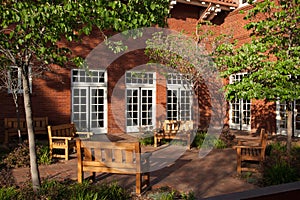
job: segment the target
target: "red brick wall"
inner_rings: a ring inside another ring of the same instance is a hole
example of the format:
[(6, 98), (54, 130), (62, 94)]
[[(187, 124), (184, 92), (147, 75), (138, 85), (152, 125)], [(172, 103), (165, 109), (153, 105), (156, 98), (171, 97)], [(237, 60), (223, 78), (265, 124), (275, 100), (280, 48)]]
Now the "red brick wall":
[[(49, 116), (49, 124), (57, 124), (70, 122), (71, 114), (71, 100), (70, 69), (61, 67), (55, 66), (52, 72), (46, 72), (44, 79), (35, 79), (33, 82), (33, 92), (32, 96), (33, 108), (33, 112), (34, 116)], [(142, 50), (132, 52), (123, 56), (110, 65), (108, 69), (108, 126), (109, 132), (117, 133), (121, 131), (116, 122), (111, 119), (113, 115), (111, 105), (111, 94), (116, 83), (124, 74), (126, 70), (139, 65), (145, 64), (147, 59)], [(193, 37), (195, 36), (195, 27), (199, 17), (199, 13), (204, 9), (198, 7), (185, 5), (178, 3), (171, 11), (171, 17), (168, 21), (168, 27), (179, 32), (184, 30), (185, 33)], [(250, 41), (249, 34), (243, 27), (247, 22), (243, 20), (244, 15), (239, 13), (239, 10), (235, 10), (227, 16), (222, 24), (212, 28), (216, 34), (225, 33), (233, 33), (234, 39), (238, 39), (240, 44)], [(266, 103), (263, 101), (253, 101), (252, 112), (252, 130), (264, 126), (274, 133), (275, 130), (275, 123), (274, 104)], [(84, 57), (103, 40), (101, 33), (95, 31), (89, 36), (84, 36), (82, 43), (69, 43), (67, 46), (71, 47), (75, 55), (79, 55)], [(204, 129), (208, 128), (210, 117), (210, 101), (209, 92), (204, 84), (197, 92), (200, 98), (198, 99), (199, 105), (200, 117), (199, 128)], [(3, 127), (3, 121), (4, 117), (15, 117), (15, 108), (11, 96), (5, 92), (1, 93), (0, 104), (0, 127)], [(157, 96), (156, 103), (165, 109), (166, 103), (166, 88), (162, 86), (164, 83), (157, 83)], [(222, 17), (228, 14), (223, 13), (214, 20), (215, 24), (219, 24), (223, 21)], [(157, 108), (157, 117), (164, 118), (166, 114), (161, 112), (162, 109)], [(120, 107), (120, 116), (125, 118), (124, 110), (124, 106)], [(244, 11), (250, 7), (243, 7)], [(66, 45), (63, 41), (60, 45)], [(23, 114), (22, 105), (20, 109)], [(228, 115), (225, 121), (228, 122)]]

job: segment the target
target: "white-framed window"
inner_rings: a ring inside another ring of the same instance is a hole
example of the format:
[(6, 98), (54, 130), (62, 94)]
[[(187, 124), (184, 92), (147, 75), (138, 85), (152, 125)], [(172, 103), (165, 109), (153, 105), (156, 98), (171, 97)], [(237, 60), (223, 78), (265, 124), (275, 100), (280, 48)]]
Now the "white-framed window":
[(167, 119), (170, 120), (181, 120), (183, 121), (188, 120), (192, 120), (192, 106), (193, 92), (192, 87), (189, 83), (187, 79), (182, 76), (181, 74), (175, 73), (169, 73), (167, 79)]
[[(8, 93), (13, 93), (11, 92), (16, 91), (16, 93), (22, 94), (23, 92), (23, 86), (22, 82), (21, 69), (16, 66), (11, 66), (7, 73), (8, 73)], [(31, 67), (29, 67), (29, 85), (30, 93), (32, 93), (32, 82)]]
[[(230, 107), (229, 112), (229, 124), (230, 128), (240, 130), (251, 130), (251, 100), (239, 99), (235, 99), (229, 102)], [(230, 84), (233, 84), (234, 82), (241, 81), (246, 74), (247, 76), (247, 73), (238, 73), (230, 76)]]
[(72, 77), (72, 115), (71, 119), (75, 124), (78, 131), (91, 131), (95, 133), (107, 133), (107, 75), (106, 71), (102, 70), (91, 70), (87, 71), (83, 69), (73, 69), (71, 79)]
[(147, 72), (131, 71), (127, 71), (125, 75), (126, 93), (126, 109), (125, 113), (126, 117), (126, 132), (138, 132), (141, 130), (151, 130), (155, 125), (155, 119), (156, 107), (155, 109), (156, 101), (156, 89), (155, 72)]

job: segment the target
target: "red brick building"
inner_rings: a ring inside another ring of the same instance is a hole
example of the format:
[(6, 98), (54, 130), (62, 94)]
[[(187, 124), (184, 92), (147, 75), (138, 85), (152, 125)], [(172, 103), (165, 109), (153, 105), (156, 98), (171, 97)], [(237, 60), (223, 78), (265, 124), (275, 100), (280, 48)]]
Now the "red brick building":
[[(172, 119), (185, 120), (194, 119), (195, 115), (199, 117), (197, 126), (201, 129), (208, 129), (211, 115), (209, 93), (204, 87), (203, 91), (198, 91), (198, 101), (194, 101), (188, 96), (189, 88), (183, 87), (178, 84), (180, 78), (173, 76), (165, 77), (153, 70), (145, 71), (145, 66), (142, 71), (141, 76), (133, 76), (139, 73), (137, 66), (142, 66), (147, 63), (148, 59), (143, 50), (136, 50), (119, 57), (104, 70), (99, 69), (93, 70), (88, 75), (84, 70), (74, 69), (69, 66), (52, 66), (52, 71), (47, 72), (40, 78), (33, 78), (32, 83), (32, 107), (34, 117), (48, 116), (50, 124), (68, 123), (74, 121), (79, 130), (90, 130), (100, 133), (139, 132), (140, 127), (152, 128), (158, 126), (159, 121), (167, 118)], [(197, 23), (202, 20), (209, 20), (217, 25), (213, 28), (216, 34), (227, 33), (233, 34), (233, 39), (237, 39), (242, 44), (250, 41), (249, 34), (243, 27), (247, 22), (243, 19), (244, 15), (240, 14), (240, 10), (246, 10), (252, 8), (243, 0), (204, 0), (200, 1), (192, 0), (171, 1), (170, 17), (168, 21), (168, 28), (173, 30), (180, 31), (184, 30), (186, 34), (193, 36)], [(274, 103), (266, 103), (260, 100), (237, 100), (233, 102), (229, 102), (226, 106), (226, 115), (224, 122), (234, 129), (243, 130), (254, 132), (261, 127), (266, 127), (270, 133), (285, 133), (285, 126), (286, 122), (281, 109), (285, 106)], [(103, 41), (101, 34), (94, 31), (89, 37), (85, 37), (80, 44), (69, 44), (74, 54), (86, 57), (97, 45)], [(0, 128), (3, 124), (4, 118), (16, 116), (15, 107), (11, 94), (2, 90), (0, 102)], [(24, 115), (22, 107), (23, 103), (22, 93), (19, 99), (22, 115)], [(232, 80), (238, 81), (242, 74), (233, 75)], [(298, 121), (294, 118), (295, 130), (299, 130), (297, 126)], [(3, 137), (3, 127), (0, 132)]]

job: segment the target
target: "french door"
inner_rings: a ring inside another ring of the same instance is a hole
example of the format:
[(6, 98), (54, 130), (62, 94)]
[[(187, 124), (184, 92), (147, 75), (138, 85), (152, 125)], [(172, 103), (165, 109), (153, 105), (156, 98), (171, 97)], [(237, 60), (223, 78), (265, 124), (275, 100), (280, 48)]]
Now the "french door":
[(251, 101), (249, 100), (239, 99), (235, 99), (237, 100), (232, 100), (230, 103), (230, 117), (229, 121), (230, 125), (230, 128), (240, 130), (251, 130)]
[(90, 131), (96, 133), (107, 133), (107, 103), (106, 72), (99, 70), (91, 70), (87, 73), (85, 70), (79, 69), (73, 69), (72, 72), (72, 120), (75, 124), (78, 131)]
[[(278, 100), (277, 105), (277, 118), (276, 116), (277, 122), (277, 134), (281, 134), (286, 135), (287, 133), (287, 104), (284, 102), (279, 102)], [(293, 101), (291, 106), (293, 111), (293, 116), (292, 120), (293, 126), (293, 130), (294, 136), (300, 136), (300, 100), (296, 100), (294, 101)]]
[(181, 74), (175, 73), (169, 73), (167, 79), (167, 119), (170, 120), (181, 120), (183, 121), (188, 120), (192, 120), (192, 100), (193, 94), (191, 85), (187, 79), (183, 76)]
[(156, 113), (155, 107), (156, 103), (155, 102), (156, 94), (155, 89), (156, 85), (155, 76), (155, 72), (128, 71), (126, 73), (126, 109), (125, 113), (126, 119), (126, 132), (139, 132), (147, 130), (152, 130), (155, 126), (155, 111)]
[(178, 88), (174, 87), (174, 88), (169, 87), (167, 93), (167, 119), (170, 120), (181, 120), (183, 121), (192, 119), (192, 113), (191, 109), (192, 103), (192, 94), (191, 96), (192, 91), (189, 89)]
[(155, 94), (155, 90), (152, 88), (144, 88), (138, 87), (140, 88), (127, 88), (126, 91), (126, 102), (127, 100), (126, 109), (126, 131), (129, 132), (138, 132), (142, 129), (145, 130), (151, 130), (155, 125), (155, 112), (154, 108)]
[[(250, 131), (251, 129), (251, 100), (239, 99), (235, 99), (230, 102), (229, 117), (229, 124), (230, 128), (240, 130), (246, 130)], [(247, 75), (247, 73), (235, 73), (237, 74), (232, 74), (230, 77), (230, 84), (234, 84), (233, 83), (242, 81), (243, 77)]]

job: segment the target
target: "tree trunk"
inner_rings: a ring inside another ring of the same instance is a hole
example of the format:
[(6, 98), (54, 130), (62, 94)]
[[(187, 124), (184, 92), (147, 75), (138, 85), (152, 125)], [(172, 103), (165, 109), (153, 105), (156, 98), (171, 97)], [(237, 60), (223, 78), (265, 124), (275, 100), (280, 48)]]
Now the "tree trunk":
[(26, 71), (21, 70), (23, 86), (24, 104), (26, 120), (28, 135), (29, 144), (30, 162), (30, 166), (32, 182), (34, 192), (38, 191), (40, 187), (40, 176), (38, 168), (37, 157), (36, 153), (35, 138), (33, 127), (33, 121), (32, 114), (31, 101), (29, 83), (28, 68), (27, 66)]
[(293, 115), (292, 108), (292, 103), (290, 102), (288, 102), (287, 111), (287, 153), (290, 153), (291, 150), (292, 136), (293, 129), (292, 128), (293, 125), (292, 120)]

